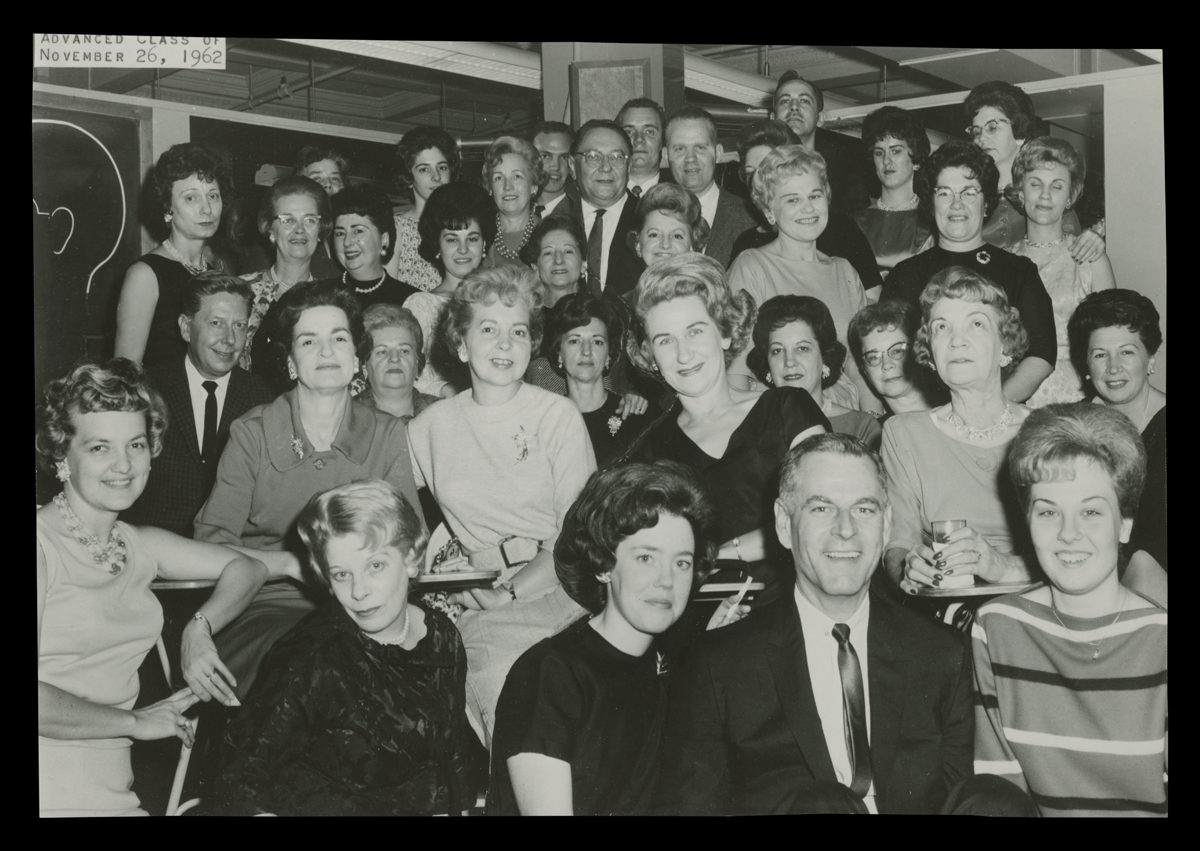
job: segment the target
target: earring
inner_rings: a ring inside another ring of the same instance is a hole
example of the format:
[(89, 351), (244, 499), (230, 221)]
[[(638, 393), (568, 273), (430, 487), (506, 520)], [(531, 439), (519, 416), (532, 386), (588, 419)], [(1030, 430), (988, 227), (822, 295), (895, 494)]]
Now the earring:
[(765, 378), (765, 382), (766, 384), (774, 386), (773, 378), (769, 373)]
[(1011, 357), (1007, 354), (1003, 354), (1000, 359), (1000, 367), (1007, 367), (1012, 361)]
[(1148, 371), (1147, 375), (1153, 375), (1155, 371), (1154, 368), (1154, 362), (1152, 359), (1149, 363)]
[(275, 234), (271, 234), (269, 237), (269, 241), (273, 244), (275, 244), (276, 240)]
[(830, 368), (827, 364), (822, 366), (821, 375), (823, 379), (828, 379), (831, 373)]
[(288, 370), (288, 374), (290, 379), (294, 381), (298, 379), (298, 375), (294, 367), (289, 363)]
[(169, 214), (164, 214), (164, 221), (168, 223), (170, 223), (172, 219), (172, 214), (168, 213)]
[(70, 470), (68, 462), (64, 459), (56, 462), (56, 478), (61, 482), (66, 483), (70, 478)]
[(597, 577), (598, 581), (602, 583), (607, 584), (611, 581), (611, 574), (604, 574)]

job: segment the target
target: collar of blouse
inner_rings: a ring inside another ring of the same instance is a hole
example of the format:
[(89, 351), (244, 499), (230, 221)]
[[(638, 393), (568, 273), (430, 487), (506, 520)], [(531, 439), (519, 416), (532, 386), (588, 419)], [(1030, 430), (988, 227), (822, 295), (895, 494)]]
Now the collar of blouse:
[[(268, 454), (272, 465), (281, 472), (293, 469), (304, 463), (315, 451), (305, 435), (301, 421), (297, 390), (290, 390), (264, 408), (262, 418)], [(351, 399), (347, 405), (343, 420), (331, 448), (338, 451), (353, 463), (360, 466), (366, 462), (378, 426), (372, 410)], [(298, 454), (293, 442), (297, 439), (303, 441), (303, 458)]]

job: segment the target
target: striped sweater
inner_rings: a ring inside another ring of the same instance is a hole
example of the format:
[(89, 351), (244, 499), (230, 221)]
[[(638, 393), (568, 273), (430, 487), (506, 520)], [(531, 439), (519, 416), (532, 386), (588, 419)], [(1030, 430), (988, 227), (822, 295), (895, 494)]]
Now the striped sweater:
[[(1112, 616), (1087, 620), (1061, 615), (1065, 630), (1049, 607), (1012, 594), (980, 607), (972, 628), (976, 683), (975, 772), (1001, 775), (1029, 792), (1043, 816), (1146, 816), (1167, 814), (1167, 612), (1144, 598), (1134, 597), (1136, 607), (1124, 612), (1114, 625)], [(1095, 641), (1099, 641), (1099, 658), (1093, 658)]]

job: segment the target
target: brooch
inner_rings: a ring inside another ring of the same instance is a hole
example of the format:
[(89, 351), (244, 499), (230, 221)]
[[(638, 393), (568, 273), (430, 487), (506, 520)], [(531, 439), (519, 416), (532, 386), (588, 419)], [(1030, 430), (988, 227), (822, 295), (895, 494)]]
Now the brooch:
[(624, 422), (622, 418), (616, 415), (612, 415), (607, 421), (608, 428), (610, 432), (610, 436), (615, 436)]
[(304, 445), (303, 440), (293, 435), (291, 441), (291, 446), (296, 455), (299, 460), (303, 460), (304, 456)]
[(991, 262), (991, 255), (985, 250), (981, 250), (976, 253), (976, 258), (979, 263), (985, 265)]
[(668, 673), (668, 667), (666, 658), (662, 652), (656, 652), (656, 675), (663, 676)]
[(529, 441), (537, 435), (525, 432), (522, 425), (518, 434), (513, 435), (513, 439), (518, 448), (516, 463), (524, 462), (528, 457), (529, 453)]

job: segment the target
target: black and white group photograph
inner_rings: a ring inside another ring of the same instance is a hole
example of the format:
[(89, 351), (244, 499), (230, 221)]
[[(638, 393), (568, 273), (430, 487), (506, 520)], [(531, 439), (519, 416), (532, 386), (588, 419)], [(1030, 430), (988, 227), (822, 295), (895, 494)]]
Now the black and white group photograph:
[(1167, 817), (1168, 811), (1165, 140), (1162, 49), (1034, 49), (247, 38), (33, 33), (32, 121), (39, 816), (385, 816), (914, 814), (1024, 817)]

